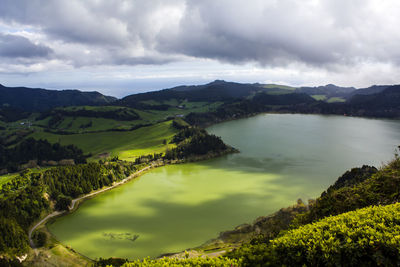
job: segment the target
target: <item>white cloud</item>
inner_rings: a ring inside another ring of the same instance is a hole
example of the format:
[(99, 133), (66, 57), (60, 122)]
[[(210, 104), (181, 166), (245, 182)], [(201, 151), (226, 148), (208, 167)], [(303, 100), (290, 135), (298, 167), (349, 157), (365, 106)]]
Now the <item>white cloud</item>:
[[(400, 32), (397, 27), (400, 23), (400, 2), (393, 0), (303, 0), (253, 0), (245, 2), (237, 0), (149, 0), (145, 1), (115, 0), (62, 1), (50, 0), (45, 2), (38, 0), (3, 0), (0, 12), (0, 35), (22, 38), (13, 51), (0, 42), (0, 51), (13, 52), (17, 55), (2, 53), (8, 59), (0, 61), (0, 73), (37, 73), (44, 77), (43, 71), (61, 71), (78, 72), (89, 69), (96, 73), (100, 72), (97, 66), (124, 72), (135, 72), (142, 67), (149, 71), (146, 79), (164, 79), (176, 77), (195, 77), (199, 80), (211, 78), (230, 78), (234, 80), (248, 80), (263, 81), (267, 80), (286, 81), (293, 84), (334, 82), (346, 85), (365, 85), (369, 83), (396, 83), (400, 64)], [(26, 56), (34, 54), (35, 49), (27, 49), (28, 44), (36, 47), (36, 55), (43, 55), (32, 60)], [(186, 66), (173, 73), (169, 73), (178, 65)], [(119, 79), (133, 79), (129, 76), (122, 75)], [(207, 68), (206, 60), (213, 68)]]

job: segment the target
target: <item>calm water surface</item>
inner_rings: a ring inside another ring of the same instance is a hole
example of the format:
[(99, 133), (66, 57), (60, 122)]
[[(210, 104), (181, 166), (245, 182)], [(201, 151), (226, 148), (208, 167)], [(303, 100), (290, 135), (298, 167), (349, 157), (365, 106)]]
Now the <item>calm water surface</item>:
[(220, 231), (231, 229), (240, 224), (253, 221), (257, 216), (270, 214), (282, 207), (294, 204), (298, 198), (307, 199), (316, 197), (344, 172), (350, 168), (364, 164), (379, 166), (392, 158), (395, 149), (400, 143), (400, 121), (365, 119), (333, 116), (264, 114), (251, 118), (223, 123), (210, 127), (208, 131), (222, 137), (225, 142), (239, 149), (241, 153), (198, 163), (169, 166), (156, 169), (121, 187), (111, 190), (83, 203), (77, 211), (59, 219), (48, 227), (60, 241), (91, 258), (105, 257), (142, 258), (147, 256), (155, 257), (163, 253), (180, 251), (186, 248), (197, 246), (208, 240), (217, 236)]

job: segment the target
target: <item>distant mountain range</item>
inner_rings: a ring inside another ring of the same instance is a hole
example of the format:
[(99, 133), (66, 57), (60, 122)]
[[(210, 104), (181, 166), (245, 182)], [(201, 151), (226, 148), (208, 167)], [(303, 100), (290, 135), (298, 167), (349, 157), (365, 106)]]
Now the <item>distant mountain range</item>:
[(301, 102), (305, 112), (320, 113), (339, 114), (343, 113), (369, 116), (400, 117), (400, 85), (391, 86), (387, 85), (375, 85), (367, 88), (357, 89), (353, 87), (341, 87), (331, 84), (315, 87), (294, 87), (272, 84), (252, 84), (228, 82), (221, 80), (217, 80), (204, 85), (190, 86), (182, 86), (144, 93), (130, 95), (120, 99), (103, 95), (98, 92), (84, 92), (77, 90), (57, 90), (35, 89), (23, 87), (7, 87), (0, 85), (0, 113), (8, 109), (19, 109), (26, 112), (40, 111), (39, 112), (50, 110), (56, 107), (90, 105), (107, 105), (124, 106), (142, 109), (167, 110), (171, 107), (178, 107), (176, 103), (189, 102), (220, 102), (226, 104), (243, 101), (252, 101), (256, 104), (283, 106), (293, 105)]
[(192, 86), (180, 86), (168, 89), (132, 95), (125, 97), (118, 102), (118, 104), (131, 106), (139, 102), (150, 101), (158, 101), (160, 102), (172, 99), (186, 100), (191, 102), (200, 101), (212, 102), (232, 100), (233, 99), (244, 98), (263, 90), (263, 88), (253, 84), (244, 84), (217, 80), (206, 85)]
[(0, 108), (16, 108), (25, 111), (45, 111), (57, 107), (68, 106), (91, 105), (104, 105), (112, 103), (116, 101), (116, 97), (106, 96), (98, 92), (84, 92), (77, 90), (56, 90), (36, 89), (24, 87), (6, 87), (0, 84)]
[(349, 99), (353, 96), (358, 94), (367, 95), (373, 94), (381, 92), (389, 86), (379, 86), (375, 85), (368, 88), (357, 89), (353, 87), (341, 87), (331, 84), (315, 87), (298, 87), (298, 88), (280, 85), (270, 84), (261, 84), (257, 83), (251, 84), (246, 84), (222, 81), (223, 80), (217, 80), (215, 81), (204, 85), (192, 86), (180, 86), (163, 90), (137, 94), (127, 96), (118, 101), (119, 103), (125, 105), (146, 101), (166, 101), (172, 99), (186, 99), (189, 101), (225, 101), (235, 99), (253, 97), (256, 93), (279, 94), (304, 93), (313, 96), (324, 96), (328, 99), (334, 97), (338, 98)]

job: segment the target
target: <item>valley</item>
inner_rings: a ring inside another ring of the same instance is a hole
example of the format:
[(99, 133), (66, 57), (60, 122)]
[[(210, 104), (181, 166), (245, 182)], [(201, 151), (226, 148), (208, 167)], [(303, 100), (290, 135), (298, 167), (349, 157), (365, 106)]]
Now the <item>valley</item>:
[[(92, 197), (67, 215), (53, 219), (33, 233), (35, 242), (44, 242), (37, 248), (17, 247), (4, 255), (28, 255), (25, 265), (62, 265), (63, 258), (68, 256), (72, 265), (92, 264), (94, 260), (115, 257), (137, 261), (148, 256), (152, 258), (191, 249), (190, 255), (219, 255), (241, 246), (255, 237), (251, 231), (227, 236), (223, 241), (216, 239), (221, 233), (244, 223), (252, 223), (258, 216), (272, 214), (280, 209), (294, 204), (298, 198), (305, 200), (314, 199), (348, 169), (366, 164), (379, 167), (391, 160), (400, 138), (400, 122), (394, 119), (400, 111), (397, 105), (397, 86), (359, 89), (360, 95), (355, 94), (356, 89), (332, 86), (295, 88), (276, 85), (244, 84), (216, 81), (202, 86), (184, 86), (115, 99), (111, 97), (97, 97), (102, 103), (75, 105), (61, 104), (46, 110), (36, 109), (38, 103), (24, 110), (22, 106), (3, 105), (0, 109), (0, 135), (2, 151), (19, 154), (14, 163), (5, 158), (0, 181), (0, 188), (4, 195), (4, 205), (19, 198), (27, 187), (37, 191), (36, 199), (26, 205), (34, 205), (39, 199), (42, 206), (32, 215), (15, 214), (22, 231), (27, 231), (26, 219), (29, 227), (51, 212), (68, 204), (71, 200), (118, 183), (133, 172), (154, 164), (166, 166), (155, 169), (119, 187)], [(71, 173), (78, 184), (74, 184), (58, 176), (64, 172)], [(98, 177), (86, 185), (85, 172)], [(53, 155), (63, 155), (68, 158), (57, 158)], [(55, 175), (53, 186), (50, 176)], [(361, 116), (376, 117), (380, 119), (365, 118)], [(41, 157), (35, 157), (39, 150)], [(12, 219), (9, 214), (3, 217)]]
[(62, 0), (58, 1), (0, 0), (0, 267), (181, 267), (328, 266), (358, 267), (363, 266), (400, 266), (400, 33), (395, 25), (400, 25), (400, 2), (394, 0), (336, 1), (332, 0), (200, 1), (187, 0), (157, 1)]

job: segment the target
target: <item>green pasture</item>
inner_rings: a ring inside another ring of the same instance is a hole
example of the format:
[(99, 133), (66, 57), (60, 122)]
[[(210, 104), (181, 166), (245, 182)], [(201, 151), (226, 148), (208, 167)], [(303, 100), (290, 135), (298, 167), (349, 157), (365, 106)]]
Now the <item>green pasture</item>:
[(341, 102), (345, 102), (346, 100), (344, 98), (338, 97), (332, 97), (328, 99), (327, 102), (330, 103)]
[(293, 93), (293, 90), (279, 89), (280, 90), (276, 90), (268, 91), (267, 94), (272, 95), (280, 95)]
[[(141, 119), (128, 121), (123, 121), (104, 118), (88, 117), (76, 116), (78, 117), (69, 116), (65, 116), (61, 122), (57, 126), (54, 130), (58, 130), (76, 133), (85, 133), (99, 131), (107, 131), (113, 129), (120, 129), (127, 130), (140, 124), (154, 124), (165, 120), (169, 117), (178, 116), (183, 116), (192, 112), (205, 112), (212, 111), (219, 107), (223, 102), (215, 102), (211, 103), (207, 102), (195, 102), (179, 101), (176, 99), (170, 99), (172, 100), (160, 102), (150, 101), (154, 104), (167, 104), (172, 106), (167, 110), (139, 110), (130, 108), (114, 106), (109, 106), (93, 107), (89, 106), (79, 107), (68, 107), (64, 110), (74, 111), (73, 110), (85, 109), (97, 111), (116, 111), (122, 108), (136, 113), (140, 116)], [(46, 127), (48, 126), (48, 121), (52, 118), (50, 116), (42, 120), (33, 121), (33, 127), (37, 129), (37, 126)], [(178, 106), (183, 106), (183, 108), (178, 108)]]
[(264, 88), (268, 88), (266, 89), (273, 88), (277, 88), (286, 90), (290, 90), (294, 91), (296, 88), (294, 87), (282, 85), (272, 84), (265, 84), (261, 86)]
[(177, 130), (171, 126), (172, 121), (167, 121), (147, 127), (143, 127), (133, 131), (125, 131), (121, 132), (113, 131), (94, 133), (86, 133), (66, 135), (60, 135), (44, 132), (35, 132), (29, 136), (38, 139), (46, 139), (52, 143), (59, 142), (63, 145), (73, 144), (79, 147), (86, 153), (92, 153), (92, 158), (99, 158), (100, 154), (109, 153), (110, 156), (118, 156), (122, 159), (129, 160), (133, 160), (138, 156), (153, 153), (160, 153), (165, 151), (168, 146), (163, 144), (164, 140), (170, 141)]
[[(104, 131), (112, 129), (129, 129), (134, 126), (139, 124), (146, 123), (141, 120), (125, 121), (119, 121), (111, 119), (102, 118), (86, 117), (67, 117), (58, 125), (57, 129), (65, 130), (75, 132), (99, 131)], [(88, 127), (89, 123), (92, 125)]]
[(311, 95), (311, 97), (318, 101), (325, 101), (327, 99), (326, 95)]

